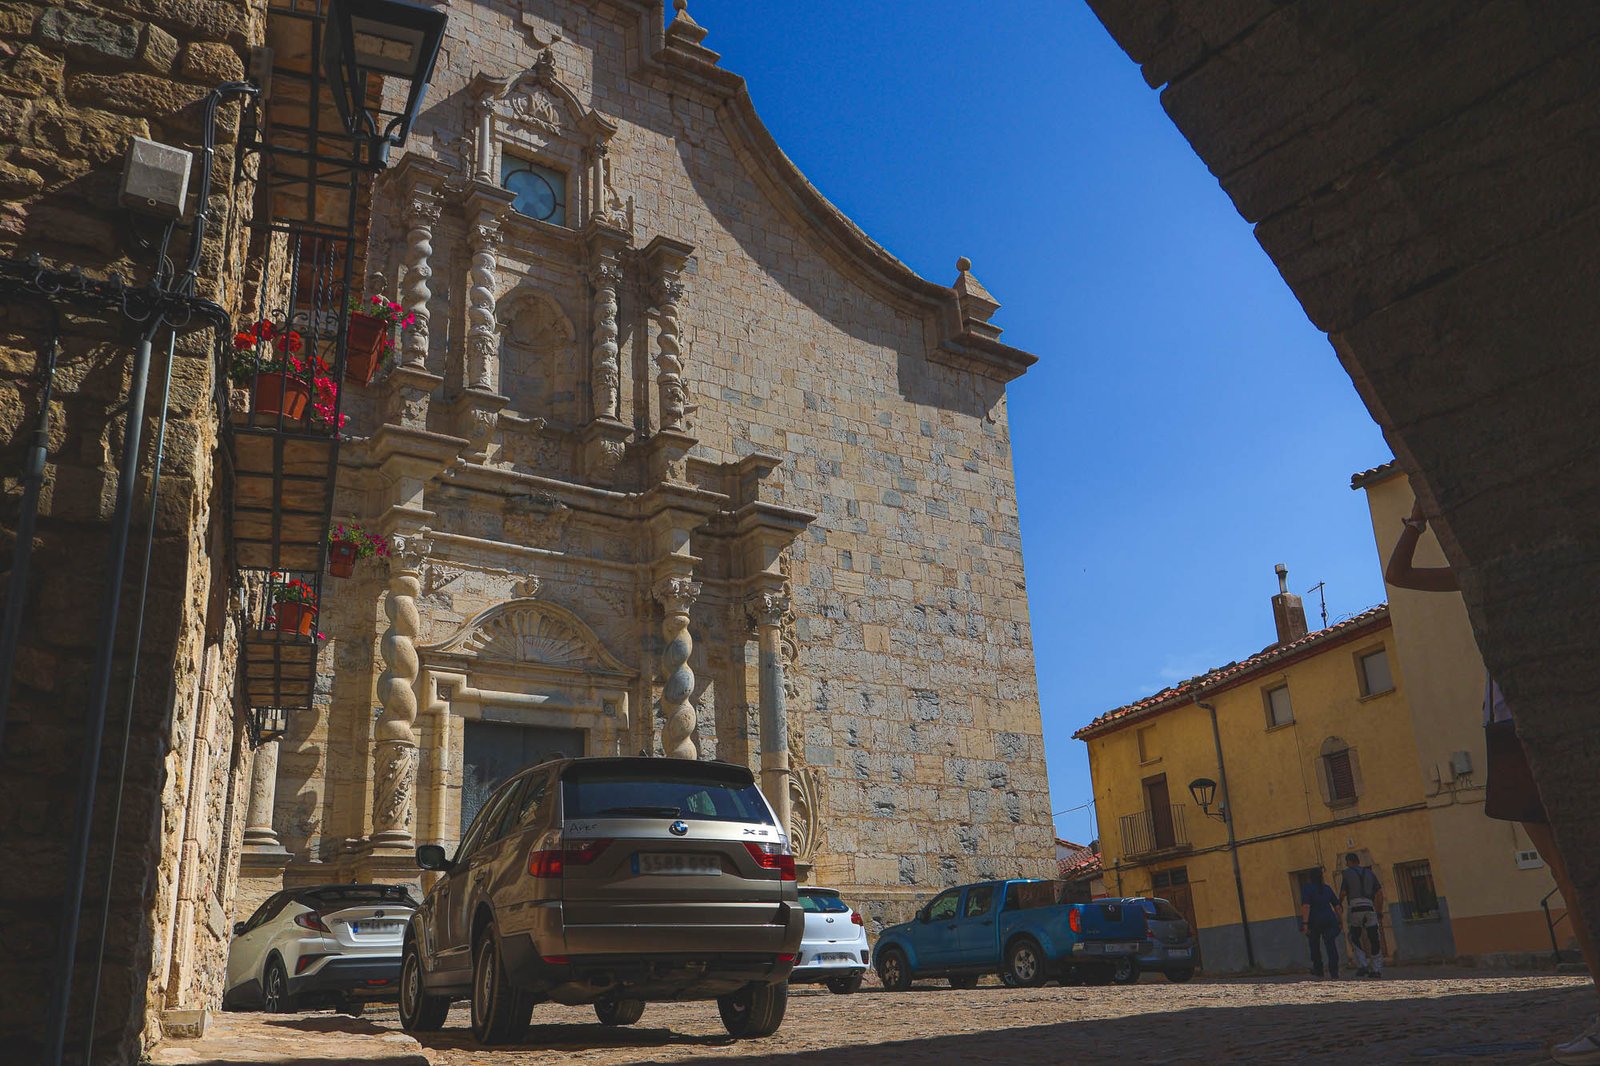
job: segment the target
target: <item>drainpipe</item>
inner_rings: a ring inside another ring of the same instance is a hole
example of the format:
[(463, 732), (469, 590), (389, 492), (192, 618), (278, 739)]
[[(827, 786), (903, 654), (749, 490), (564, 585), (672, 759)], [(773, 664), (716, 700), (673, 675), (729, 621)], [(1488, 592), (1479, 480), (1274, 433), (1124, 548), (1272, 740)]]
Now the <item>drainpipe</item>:
[(1233, 819), (1233, 809), (1221, 744), (1217, 713), (1214, 705), (1197, 700), (1195, 704), (1209, 713), (1223, 798), (1222, 809), (1223, 819), (1227, 832), (1228, 847), (1231, 858), (1248, 967), (1253, 970), (1257, 967), (1247, 912)]

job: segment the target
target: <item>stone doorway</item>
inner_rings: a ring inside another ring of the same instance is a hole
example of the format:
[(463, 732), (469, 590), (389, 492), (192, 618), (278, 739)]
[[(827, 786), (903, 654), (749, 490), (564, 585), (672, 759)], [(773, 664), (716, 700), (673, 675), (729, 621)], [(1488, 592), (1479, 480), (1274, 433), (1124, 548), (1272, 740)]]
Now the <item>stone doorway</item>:
[(566, 729), (499, 721), (478, 720), (464, 722), (463, 765), (460, 826), (463, 834), (495, 788), (519, 770), (548, 760), (586, 755), (586, 732), (582, 729)]

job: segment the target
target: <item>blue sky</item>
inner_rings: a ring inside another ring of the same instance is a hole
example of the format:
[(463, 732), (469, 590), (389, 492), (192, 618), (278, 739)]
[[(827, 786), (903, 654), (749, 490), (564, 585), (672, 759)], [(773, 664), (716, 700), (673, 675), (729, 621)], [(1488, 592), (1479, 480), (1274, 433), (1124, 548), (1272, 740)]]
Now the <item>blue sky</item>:
[[(1228, 198), (1165, 115), (1135, 67), (1081, 2), (897, 0), (690, 0), (724, 66), (747, 77), (757, 108), (780, 144), (821, 191), (883, 245), (926, 277), (949, 283), (960, 254), (1003, 306), (996, 318), (1009, 342), (1038, 354), (1040, 363), (1010, 388), (1010, 412), (1046, 748), (1059, 833), (1081, 842), (1095, 834), (1086, 808), (1091, 792), (1084, 747), (1070, 733), (1097, 714), (1271, 643), (1275, 562), (1288, 564), (1293, 592), (1325, 582), (1330, 622), (1379, 602), (1384, 594), (1364, 499), (1347, 487), (1350, 473), (1389, 459), (1390, 452), (1323, 335), (1313, 328)], [(1306, 597), (1312, 627), (1319, 625), (1315, 593)]]

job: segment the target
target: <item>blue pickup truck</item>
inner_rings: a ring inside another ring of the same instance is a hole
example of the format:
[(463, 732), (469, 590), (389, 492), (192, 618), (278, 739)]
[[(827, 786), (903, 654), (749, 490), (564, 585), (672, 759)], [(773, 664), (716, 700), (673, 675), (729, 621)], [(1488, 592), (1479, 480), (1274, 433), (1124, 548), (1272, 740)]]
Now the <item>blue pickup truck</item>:
[(1147, 915), (1139, 905), (1110, 900), (1080, 903), (1060, 903), (1067, 886), (1063, 882), (1036, 880), (1003, 880), (961, 886), (944, 891), (922, 908), (914, 920), (887, 928), (879, 938), (874, 957), (875, 968), (886, 990), (903, 991), (917, 978), (943, 977), (955, 988), (972, 988), (984, 974), (999, 974), (1008, 985), (1033, 988), (1054, 977), (1066, 983), (1110, 983), (1121, 960), (1135, 958), (1145, 948)]

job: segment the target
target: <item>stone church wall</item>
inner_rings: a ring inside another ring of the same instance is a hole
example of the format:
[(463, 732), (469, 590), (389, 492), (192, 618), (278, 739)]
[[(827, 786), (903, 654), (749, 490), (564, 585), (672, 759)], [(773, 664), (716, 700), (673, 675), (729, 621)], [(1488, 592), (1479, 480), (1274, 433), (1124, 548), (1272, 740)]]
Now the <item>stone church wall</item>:
[[(213, 520), (224, 506), (215, 478), (212, 338), (202, 329), (178, 338), (137, 693), (134, 698), (96, 1033), (96, 1061), (130, 1061), (158, 1035), (161, 1011), (213, 1003), (228, 935), (239, 737), (231, 707), (234, 660), (226, 616), (225, 545)], [(64, 886), (99, 611), (136, 328), (113, 308), (63, 304), (47, 466), (0, 765), (0, 940), (0, 1043), (7, 1061), (33, 1061), (40, 1053)], [(81, 268), (96, 278), (118, 270), (135, 285), (149, 279), (154, 252), (136, 246), (115, 190), (131, 135), (194, 147), (200, 136), (199, 102), (210, 87), (243, 74), (245, 49), (260, 36), (259, 12), (251, 5), (210, 0), (108, 0), (95, 4), (6, 3), (0, 11), (0, 256), (40, 255), (46, 267)], [(22, 487), (19, 472), (38, 414), (51, 318), (42, 298), (0, 294), (0, 565), (11, 566)], [(100, 911), (127, 700), (128, 655), (146, 516), (136, 505), (129, 571), (98, 786), (67, 1061), (79, 1061)], [(201, 263), (201, 294), (226, 304), (236, 296), (227, 274), (234, 250), (223, 232), (214, 228)], [(148, 497), (166, 334), (155, 345), (138, 499)], [(231, 158), (238, 108), (225, 108), (213, 207), (228, 215)], [(17, 595), (9, 573), (0, 575), (0, 596)]]
[[(561, 530), (527, 509), (539, 482), (513, 489), (514, 476), (571, 476), (572, 452), (529, 450), (528, 418), (565, 426), (587, 408), (592, 293), (578, 247), (533, 226), (502, 226), (487, 292), (474, 292), (474, 235), (459, 206), (471, 187), (474, 76), (503, 79), (532, 68), (547, 47), (557, 82), (618, 127), (605, 152), (611, 188), (627, 204), (635, 250), (660, 237), (691, 247), (678, 312), (691, 405), (689, 479), (723, 492), (717, 471), (757, 451), (777, 457), (773, 502), (817, 516), (787, 552), (790, 752), (808, 805), (816, 807), (813, 881), (847, 889), (878, 922), (895, 921), (940, 887), (983, 877), (1049, 874), (1053, 844), (1006, 411), (1004, 375), (931, 360), (939, 330), (925, 303), (861, 265), (876, 254), (857, 232), (843, 244), (778, 191), (774, 169), (790, 165), (741, 126), (726, 83), (685, 81), (640, 59), (662, 44), (649, 27), (661, 6), (527, 0), (518, 7), (458, 4), (425, 115), (374, 218), (369, 268), (385, 290), (409, 299), (423, 255), (431, 269), (426, 370), (444, 380), (431, 397), (384, 387), (348, 390), (353, 437), (343, 454), (338, 513), (375, 519), (398, 507), (445, 537), (419, 575), (417, 646), (441, 641), (467, 620), (510, 597), (520, 569), (537, 571), (540, 601), (560, 603), (593, 627), (609, 652), (644, 677), (617, 749), (661, 751), (659, 615), (638, 573), (649, 558), (580, 508)], [(319, 712), (291, 724), (280, 765), (276, 820), (285, 845), (299, 857), (288, 878), (321, 877), (306, 861), (351, 865), (372, 829), (373, 747), (388, 577), (382, 563), (364, 563), (325, 606), (332, 668)], [(698, 755), (757, 763), (754, 638), (713, 534), (694, 535), (706, 590), (691, 612)], [(385, 422), (412, 420), (444, 442), (471, 431), (452, 414), (474, 300), (498, 299), (502, 392), (511, 403), (474, 459), (441, 459), (431, 472), (384, 464)], [(620, 416), (642, 443), (656, 423), (657, 296), (631, 274), (619, 288)], [(441, 834), (430, 810), (432, 719), (421, 707), (418, 840), (452, 839), (459, 794), (449, 796)], [(432, 213), (415, 214), (400, 177), (437, 174)], [(630, 457), (619, 469), (614, 493), (644, 489)], [(447, 778), (459, 788), (460, 734), (448, 738)]]

